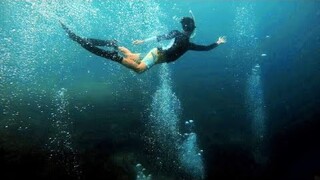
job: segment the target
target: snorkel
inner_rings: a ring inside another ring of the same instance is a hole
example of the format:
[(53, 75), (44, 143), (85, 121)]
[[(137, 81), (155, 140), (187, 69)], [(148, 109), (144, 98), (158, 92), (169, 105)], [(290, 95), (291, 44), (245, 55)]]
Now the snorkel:
[[(192, 11), (190, 9), (189, 12), (190, 13), (192, 18), (194, 22), (194, 24), (196, 24), (195, 17)], [(195, 37), (196, 35), (196, 28), (191, 35), (190, 37), (191, 39)]]

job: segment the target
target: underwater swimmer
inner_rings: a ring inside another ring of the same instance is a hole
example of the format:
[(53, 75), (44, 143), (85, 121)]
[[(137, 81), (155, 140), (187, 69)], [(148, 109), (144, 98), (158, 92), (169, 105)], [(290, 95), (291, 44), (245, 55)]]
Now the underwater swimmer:
[(163, 47), (153, 48), (146, 56), (142, 57), (141, 54), (133, 53), (125, 47), (119, 47), (119, 49), (125, 56), (125, 57), (130, 59), (135, 62), (128, 68), (132, 69), (138, 73), (141, 73), (151, 68), (153, 65), (163, 63), (169, 63), (175, 61), (189, 50), (200, 51), (208, 51), (213, 49), (221, 44), (226, 43), (226, 37), (219, 37), (218, 41), (207, 46), (202, 45), (198, 45), (190, 42), (190, 39), (196, 27), (195, 24), (194, 18), (187, 17), (183, 17), (180, 22), (182, 23), (183, 32), (176, 30), (171, 31), (167, 34), (149, 38), (144, 40), (136, 40), (132, 43), (136, 45), (146, 42), (154, 41), (171, 40), (171, 42), (168, 47)]
[[(135, 45), (141, 44), (147, 42), (153, 41), (172, 40), (168, 47), (160, 47), (151, 49), (148, 54), (144, 56), (140, 53), (133, 53), (125, 47), (118, 47), (116, 41), (109, 41), (93, 39), (82, 38), (76, 35), (72, 32), (62, 23), (61, 24), (71, 39), (79, 43), (83, 47), (89, 51), (97, 55), (111, 60), (119, 63), (130, 69), (131, 69), (138, 73), (142, 73), (151, 68), (153, 65), (163, 63), (169, 63), (175, 61), (189, 50), (200, 51), (208, 51), (213, 49), (221, 44), (226, 43), (226, 37), (220, 37), (216, 42), (211, 44), (207, 46), (202, 45), (198, 45), (190, 42), (190, 38), (192, 35), (196, 27), (195, 24), (194, 19), (189, 17), (183, 17), (180, 22), (182, 23), (183, 32), (176, 30), (171, 31), (167, 34), (149, 38), (144, 40), (136, 40), (132, 43)], [(112, 51), (109, 51), (98, 48), (97, 46), (104, 46), (113, 47), (119, 50), (123, 53), (125, 57), (121, 57), (116, 50)]]

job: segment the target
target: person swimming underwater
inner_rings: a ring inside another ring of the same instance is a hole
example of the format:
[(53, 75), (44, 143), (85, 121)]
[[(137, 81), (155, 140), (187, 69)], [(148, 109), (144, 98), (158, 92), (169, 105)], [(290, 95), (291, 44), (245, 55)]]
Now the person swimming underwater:
[[(111, 60), (119, 63), (130, 69), (135, 71), (137, 73), (142, 73), (154, 66), (155, 64), (168, 63), (176, 61), (178, 59), (189, 50), (200, 51), (207, 51), (211, 50), (222, 44), (227, 42), (225, 36), (219, 37), (217, 41), (207, 46), (195, 44), (189, 41), (196, 27), (194, 19), (189, 17), (183, 17), (180, 22), (182, 26), (183, 32), (177, 30), (173, 30), (167, 34), (162, 35), (153, 37), (143, 40), (137, 40), (133, 41), (133, 45), (138, 45), (147, 42), (153, 41), (172, 40), (168, 47), (162, 47), (154, 48), (149, 51), (146, 56), (143, 56), (142, 53), (133, 53), (128, 49), (124, 47), (118, 47), (116, 40), (103, 40), (83, 38), (78, 36), (74, 33), (69, 30), (64, 24), (60, 22), (63, 28), (67, 33), (71, 39), (79, 43), (83, 47), (89, 51), (97, 55)], [(98, 46), (105, 46), (112, 47), (116, 50), (110, 51), (109, 51), (96, 47)], [(116, 49), (123, 53), (124, 57), (119, 55)]]

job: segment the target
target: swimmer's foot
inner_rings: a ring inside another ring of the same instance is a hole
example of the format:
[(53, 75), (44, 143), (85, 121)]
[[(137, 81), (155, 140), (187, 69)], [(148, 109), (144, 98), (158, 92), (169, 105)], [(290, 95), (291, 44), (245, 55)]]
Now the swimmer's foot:
[(75, 41), (78, 41), (80, 38), (81, 40), (81, 38), (71, 31), (65, 24), (60, 21), (59, 21), (62, 27), (65, 31), (69, 37), (70, 38)]
[(113, 47), (115, 50), (120, 48), (118, 46), (118, 41), (114, 39), (112, 40), (110, 40), (108, 45), (106, 46), (110, 46)]

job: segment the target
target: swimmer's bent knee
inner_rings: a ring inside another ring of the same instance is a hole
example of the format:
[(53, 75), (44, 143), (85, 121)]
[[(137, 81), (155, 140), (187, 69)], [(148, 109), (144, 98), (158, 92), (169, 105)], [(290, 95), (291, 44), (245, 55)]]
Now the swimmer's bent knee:
[(135, 70), (136, 73), (140, 74), (146, 71), (148, 68), (144, 63), (140, 63), (139, 65)]

